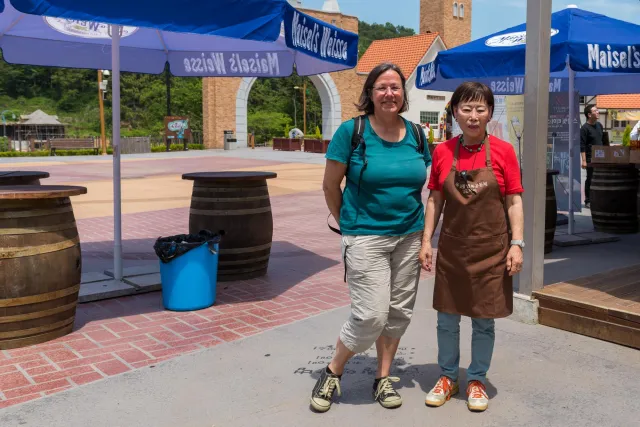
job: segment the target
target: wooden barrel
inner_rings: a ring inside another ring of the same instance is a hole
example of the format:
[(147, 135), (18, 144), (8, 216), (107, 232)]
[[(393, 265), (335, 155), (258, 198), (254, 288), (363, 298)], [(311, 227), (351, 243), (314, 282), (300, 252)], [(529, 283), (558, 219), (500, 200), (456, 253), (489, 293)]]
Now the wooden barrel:
[(194, 179), (189, 221), (189, 233), (196, 233), (204, 229), (216, 232), (223, 229), (225, 233), (221, 241), (218, 266), (218, 281), (240, 280), (263, 276), (267, 272), (273, 233), (273, 222), (269, 194), (266, 179), (275, 178), (277, 174), (269, 172), (218, 172), (214, 173), (183, 174), (183, 179)]
[(0, 186), (32, 185), (40, 185), (40, 179), (44, 178), (48, 178), (50, 176), (48, 172), (36, 171), (0, 171)]
[(591, 203), (591, 214), (595, 231), (621, 234), (638, 232), (638, 206), (637, 202), (638, 180), (638, 175), (632, 164), (603, 164), (593, 163), (594, 170), (592, 179), (590, 199)]
[(637, 205), (638, 221), (639, 225), (640, 223), (640, 164), (638, 167), (637, 165), (638, 171), (638, 181), (637, 200)]
[(0, 188), (0, 349), (18, 348), (51, 340), (72, 332), (81, 279), (81, 255), (79, 237), (69, 196), (86, 193), (86, 188), (67, 186), (15, 186)]
[(554, 176), (559, 174), (559, 170), (547, 170), (546, 177), (546, 195), (545, 218), (545, 229), (544, 254), (552, 252), (557, 220), (557, 204), (554, 185)]

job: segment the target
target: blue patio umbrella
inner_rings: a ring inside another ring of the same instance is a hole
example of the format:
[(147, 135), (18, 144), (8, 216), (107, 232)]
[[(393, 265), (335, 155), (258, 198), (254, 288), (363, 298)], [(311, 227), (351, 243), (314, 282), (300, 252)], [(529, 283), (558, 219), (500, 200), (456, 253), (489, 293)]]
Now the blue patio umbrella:
[(109, 69), (113, 70), (113, 155), (114, 205), (114, 276), (120, 281), (122, 274), (120, 160), (120, 71), (160, 74), (168, 63), (170, 72), (177, 76), (208, 77), (279, 77), (291, 75), (294, 71), (303, 76), (351, 69), (357, 64), (358, 36), (300, 12), (285, 0), (183, 0), (179, 2), (164, 0), (0, 0), (0, 47), (7, 62), (20, 64), (76, 68)]
[[(550, 61), (550, 92), (577, 92), (583, 95), (590, 95), (640, 92), (640, 25), (619, 20), (573, 7), (551, 14)], [(419, 67), (416, 85), (419, 89), (452, 91), (461, 83), (469, 80), (480, 81), (492, 88), (497, 95), (523, 94), (524, 88), (526, 37), (526, 24), (522, 24), (439, 53), (435, 61)], [(569, 233), (573, 233), (573, 155), (569, 159)], [(569, 153), (573, 153), (574, 127), (569, 125)], [(570, 124), (579, 119), (574, 117), (573, 97), (569, 97)]]

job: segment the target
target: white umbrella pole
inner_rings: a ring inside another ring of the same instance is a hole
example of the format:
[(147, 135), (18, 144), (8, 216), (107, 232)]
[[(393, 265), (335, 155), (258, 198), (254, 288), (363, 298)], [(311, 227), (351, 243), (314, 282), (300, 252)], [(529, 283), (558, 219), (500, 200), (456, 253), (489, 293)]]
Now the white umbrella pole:
[(569, 58), (567, 54), (567, 67), (569, 75), (569, 85), (568, 89), (569, 99), (569, 167), (568, 175), (569, 181), (569, 189), (568, 202), (569, 206), (568, 217), (568, 234), (571, 235), (574, 233), (574, 217), (573, 198), (574, 194), (573, 189), (573, 161), (574, 139), (574, 128), (573, 123), (575, 119), (574, 112), (575, 105), (574, 90), (574, 79), (575, 73), (571, 68)]
[(121, 212), (121, 181), (120, 158), (120, 26), (112, 25), (112, 71), (113, 75), (112, 90), (112, 113), (113, 131), (112, 136), (113, 158), (114, 220), (114, 278), (119, 281), (123, 279), (122, 256), (122, 235)]

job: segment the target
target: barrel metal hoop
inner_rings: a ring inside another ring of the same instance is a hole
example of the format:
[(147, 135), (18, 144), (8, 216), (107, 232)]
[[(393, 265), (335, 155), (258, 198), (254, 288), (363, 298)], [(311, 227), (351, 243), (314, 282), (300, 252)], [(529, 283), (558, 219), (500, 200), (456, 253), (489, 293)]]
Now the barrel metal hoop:
[(630, 191), (635, 192), (636, 188), (636, 186), (603, 186), (595, 185), (597, 186), (592, 185), (590, 188), (591, 190), (602, 191)]
[(213, 216), (233, 216), (250, 215), (262, 213), (271, 212), (271, 206), (264, 207), (251, 209), (224, 210), (212, 210), (190, 209), (190, 214), (194, 215)]
[(4, 316), (0, 317), (0, 324), (18, 322), (22, 321), (29, 320), (51, 316), (56, 314), (61, 313), (74, 308), (77, 306), (77, 301), (73, 301), (73, 302), (57, 307), (51, 309), (22, 314), (8, 316)]
[(28, 337), (32, 335), (40, 334), (52, 331), (66, 326), (73, 322), (75, 316), (72, 316), (69, 318), (61, 321), (46, 325), (32, 328), (13, 331), (0, 332), (0, 339), (17, 338), (23, 338)]
[(191, 201), (200, 202), (245, 202), (262, 200), (269, 199), (269, 195), (264, 195), (260, 196), (237, 197), (223, 198), (219, 198), (197, 197), (192, 197)]
[(250, 187), (216, 187), (196, 186), (193, 190), (193, 194), (197, 194), (215, 192), (221, 192), (225, 193), (232, 192), (237, 192), (241, 190), (268, 190), (267, 184), (262, 186)]
[(37, 226), (29, 228), (14, 228), (0, 229), (0, 235), (12, 235), (33, 234), (49, 232), (61, 231), (78, 228), (74, 220), (73, 222), (65, 224), (52, 225), (48, 226)]
[(80, 290), (80, 284), (78, 284), (67, 288), (55, 291), (34, 295), (16, 298), (0, 299), (0, 308), (18, 306), (49, 301), (62, 298), (74, 294)]
[(266, 269), (268, 267), (267, 263), (265, 263), (260, 265), (248, 268), (225, 269), (219, 269), (217, 273), (223, 276), (226, 275), (232, 275), (237, 274), (248, 273), (252, 272)]
[(10, 259), (44, 254), (64, 250), (78, 245), (80, 241), (79, 235), (75, 237), (58, 243), (37, 246), (17, 247), (4, 248), (0, 249), (0, 259)]
[(26, 218), (43, 216), (60, 214), (64, 213), (73, 212), (72, 205), (59, 208), (45, 209), (38, 209), (18, 211), (6, 211), (0, 212), (0, 219), (5, 219)]
[(255, 262), (268, 261), (270, 257), (270, 255), (265, 255), (267, 256), (256, 257), (248, 259), (239, 260), (233, 261), (219, 261), (218, 264), (220, 266), (226, 266), (239, 265), (255, 263)]
[(250, 247), (223, 249), (222, 247), (220, 250), (220, 256), (235, 254), (240, 254), (260, 251), (265, 250), (271, 248), (272, 244), (270, 241), (269, 243), (262, 245)]

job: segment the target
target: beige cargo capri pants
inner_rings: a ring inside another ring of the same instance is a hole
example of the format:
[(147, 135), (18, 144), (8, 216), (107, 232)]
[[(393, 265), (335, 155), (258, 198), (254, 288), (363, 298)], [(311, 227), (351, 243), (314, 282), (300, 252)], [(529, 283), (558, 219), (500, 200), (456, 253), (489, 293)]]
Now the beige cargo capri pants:
[(343, 326), (340, 333), (340, 339), (345, 346), (354, 353), (361, 353), (370, 348), (380, 335), (399, 339), (405, 332), (410, 322), (416, 298), (420, 269), (418, 257), (421, 244), (422, 230), (403, 236), (353, 235), (342, 236), (342, 253), (346, 268), (346, 274), (351, 300), (351, 314), (348, 320)]

